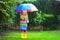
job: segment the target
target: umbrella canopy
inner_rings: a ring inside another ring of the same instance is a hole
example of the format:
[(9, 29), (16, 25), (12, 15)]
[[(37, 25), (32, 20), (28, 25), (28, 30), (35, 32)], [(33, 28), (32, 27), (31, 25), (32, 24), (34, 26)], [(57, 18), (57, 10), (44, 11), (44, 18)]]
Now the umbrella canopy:
[(37, 11), (39, 10), (32, 4), (21, 4), (16, 7), (16, 12), (21, 12), (25, 10), (28, 12)]

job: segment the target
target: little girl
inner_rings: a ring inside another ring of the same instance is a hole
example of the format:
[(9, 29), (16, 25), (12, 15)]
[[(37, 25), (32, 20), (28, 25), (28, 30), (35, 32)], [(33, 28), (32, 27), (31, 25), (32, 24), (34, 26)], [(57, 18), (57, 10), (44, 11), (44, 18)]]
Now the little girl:
[(28, 11), (22, 11), (22, 12), (20, 16), (20, 28), (21, 32), (26, 32), (27, 30), (27, 23), (29, 23), (27, 12)]

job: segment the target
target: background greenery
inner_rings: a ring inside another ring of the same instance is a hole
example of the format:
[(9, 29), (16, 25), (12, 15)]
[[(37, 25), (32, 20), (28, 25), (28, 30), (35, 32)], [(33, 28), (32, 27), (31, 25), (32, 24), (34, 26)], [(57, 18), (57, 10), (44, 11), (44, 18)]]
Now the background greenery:
[(1, 0), (0, 3), (0, 25), (5, 25), (6, 27), (6, 25), (14, 27), (12, 26), (15, 25), (19, 25), (19, 15), (20, 17), (19, 13), (16, 13), (15, 11), (15, 7), (16, 9), (17, 5), (24, 3), (31, 3), (35, 5), (39, 10), (40, 11), (36, 12), (28, 13), (29, 17), (29, 22), (30, 20), (29, 26), (32, 26), (30, 25), (35, 26), (36, 26), (40, 25), (38, 26), (42, 25), (44, 30), (48, 30), (46, 29), (51, 30), (55, 30), (60, 29), (60, 6), (59, 8), (60, 4), (60, 1), (59, 0), (55, 1), (57, 0), (32, 0), (34, 1), (30, 0), (21, 0), (23, 1), (19, 0), (18, 1), (16, 0)]

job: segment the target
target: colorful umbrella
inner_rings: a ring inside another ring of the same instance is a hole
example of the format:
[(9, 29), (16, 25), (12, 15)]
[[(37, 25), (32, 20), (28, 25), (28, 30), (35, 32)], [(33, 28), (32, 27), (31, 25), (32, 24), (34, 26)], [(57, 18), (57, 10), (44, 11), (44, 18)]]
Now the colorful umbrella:
[(38, 11), (38, 10), (34, 5), (30, 3), (31, 4), (21, 4), (16, 7), (16, 12), (21, 12), (25, 10), (26, 10), (27, 12)]

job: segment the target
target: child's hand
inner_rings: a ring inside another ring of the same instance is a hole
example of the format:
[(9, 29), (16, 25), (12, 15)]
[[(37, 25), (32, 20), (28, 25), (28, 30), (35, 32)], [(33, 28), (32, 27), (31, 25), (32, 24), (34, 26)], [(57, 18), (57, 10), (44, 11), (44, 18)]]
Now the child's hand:
[(28, 23), (29, 23), (29, 20), (25, 21)]
[(22, 15), (21, 14), (20, 19), (24, 20), (24, 16)]

